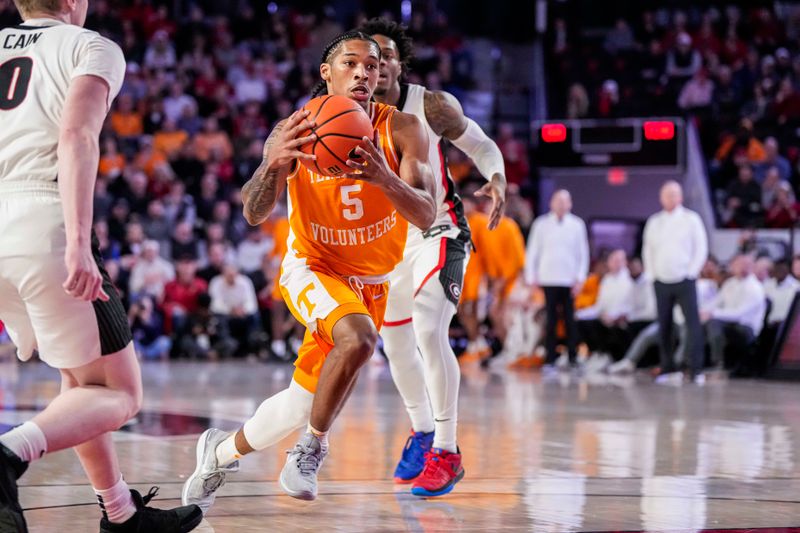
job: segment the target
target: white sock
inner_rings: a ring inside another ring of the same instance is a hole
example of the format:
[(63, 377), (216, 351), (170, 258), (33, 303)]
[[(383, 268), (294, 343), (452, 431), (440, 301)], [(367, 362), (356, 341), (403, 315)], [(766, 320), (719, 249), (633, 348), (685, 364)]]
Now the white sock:
[(317, 437), (320, 442), (322, 449), (324, 450), (328, 448), (328, 435), (329, 431), (322, 432), (312, 427), (309, 422), (307, 427), (307, 431)]
[(255, 450), (263, 450), (277, 443), (297, 429), (307, 424), (309, 419), (314, 395), (292, 379), (289, 387), (266, 399), (258, 408), (253, 416), (244, 423), (243, 430), (245, 438), (250, 446)]
[(384, 344), (384, 350), (388, 358), (392, 377), (397, 389), (403, 400), (414, 431), (427, 433), (434, 430), (434, 421), (425, 381), (423, 362), (417, 348), (413, 323), (396, 326), (384, 326), (381, 330), (381, 334)]
[(94, 491), (104, 515), (110, 522), (120, 524), (125, 522), (131, 518), (137, 511), (131, 495), (129, 487), (122, 477), (114, 486), (107, 489), (99, 490), (95, 488)]
[(13, 452), (21, 459), (27, 463), (39, 458), (47, 452), (47, 442), (45, 436), (39, 427), (33, 421), (28, 421), (0, 436), (0, 444), (4, 445)]
[(242, 456), (236, 447), (235, 440), (236, 432), (234, 432), (216, 447), (216, 457), (218, 462), (218, 466), (223, 467), (227, 466), (241, 458)]

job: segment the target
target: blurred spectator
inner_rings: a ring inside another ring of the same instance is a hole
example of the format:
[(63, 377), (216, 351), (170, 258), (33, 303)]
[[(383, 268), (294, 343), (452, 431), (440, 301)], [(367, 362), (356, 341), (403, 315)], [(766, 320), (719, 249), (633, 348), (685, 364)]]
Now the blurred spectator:
[(748, 351), (762, 329), (766, 305), (764, 289), (753, 274), (754, 259), (748, 255), (739, 255), (733, 259), (730, 265), (731, 277), (724, 283), (710, 310), (703, 312), (701, 318), (704, 323), (709, 344), (712, 362), (719, 368), (725, 367), (725, 353), (736, 354), (738, 359), (732, 363), (736, 367)]
[(770, 326), (775, 328), (787, 318), (791, 304), (800, 287), (800, 282), (790, 272), (790, 266), (788, 262), (784, 261), (778, 261), (774, 266), (774, 271), (773, 276), (763, 282), (765, 294), (771, 303), (771, 307), (767, 322)]
[(179, 344), (181, 353), (192, 359), (201, 358), (214, 359), (231, 357), (238, 346), (238, 342), (231, 337), (227, 329), (220, 324), (220, 319), (210, 311), (211, 299), (208, 294), (203, 293), (198, 296), (196, 310), (189, 315), (186, 327), (186, 333), (179, 337)]
[(755, 176), (758, 182), (762, 183), (765, 181), (767, 173), (774, 167), (777, 171), (779, 179), (783, 181), (788, 181), (791, 177), (792, 172), (791, 165), (788, 160), (779, 153), (779, 143), (775, 137), (767, 137), (763, 143), (765, 155), (764, 160), (755, 167)]
[(231, 260), (227, 255), (226, 246), (223, 242), (216, 242), (209, 245), (207, 253), (207, 265), (199, 271), (199, 276), (207, 282), (220, 275), (225, 264)]
[(143, 134), (143, 120), (141, 114), (135, 110), (134, 101), (131, 95), (124, 94), (119, 96), (116, 101), (116, 109), (111, 113), (110, 120), (111, 127), (114, 133), (121, 139), (132, 139)]
[(268, 94), (267, 86), (264, 80), (264, 66), (262, 61), (255, 61), (246, 67), (241, 78), (234, 83), (234, 93), (236, 101), (241, 105), (250, 102), (255, 102), (262, 104), (267, 100)]
[(165, 119), (176, 125), (183, 115), (185, 107), (197, 107), (196, 100), (191, 96), (186, 94), (184, 86), (181, 82), (176, 81), (170, 85), (170, 94), (163, 101), (163, 106)]
[(771, 258), (767, 256), (758, 257), (754, 262), (753, 274), (760, 283), (764, 284), (769, 278), (773, 268), (773, 262)]
[(523, 184), (529, 177), (529, 167), (526, 144), (515, 137), (513, 126), (509, 123), (501, 123), (499, 126), (497, 144), (503, 155), (505, 167), (505, 172), (508, 183)]
[(153, 141), (153, 145), (154, 149), (166, 155), (168, 159), (172, 159), (175, 155), (179, 153), (183, 146), (190, 137), (187, 132), (178, 128), (176, 121), (168, 117), (164, 122), (161, 129), (154, 134)]
[(146, 215), (149, 203), (148, 186), (148, 177), (144, 172), (138, 171), (133, 171), (126, 176), (127, 188), (127, 198), (130, 209), (130, 213), (138, 215)]
[(199, 256), (199, 244), (194, 234), (192, 226), (189, 222), (183, 221), (178, 223), (175, 227), (172, 238), (170, 242), (170, 255), (173, 260), (177, 260), (180, 257), (190, 257), (196, 261)]
[(680, 93), (678, 100), (678, 106), (685, 111), (700, 112), (710, 111), (715, 87), (714, 82), (709, 79), (708, 73), (704, 68), (700, 68), (684, 86)]
[(608, 271), (601, 281), (597, 301), (594, 306), (578, 311), (576, 315), (581, 336), (593, 353), (592, 358), (596, 360), (590, 364), (605, 367), (612, 363), (611, 359), (617, 360), (622, 358), (624, 350), (627, 346), (627, 321), (632, 309), (634, 285), (627, 267), (627, 259), (624, 250), (614, 250), (607, 259)]
[(584, 118), (588, 115), (590, 103), (587, 91), (583, 85), (579, 83), (576, 83), (570, 86), (567, 104), (566, 118), (571, 119), (577, 119)]
[(633, 49), (637, 47), (633, 32), (625, 19), (619, 18), (616, 22), (614, 28), (606, 34), (604, 46), (607, 52), (613, 55)]
[(175, 67), (177, 59), (174, 48), (169, 40), (169, 36), (167, 32), (163, 31), (156, 31), (144, 55), (144, 66), (149, 69), (171, 69)]
[(120, 243), (111, 239), (108, 232), (108, 223), (103, 219), (99, 219), (93, 225), (93, 229), (97, 239), (99, 252), (102, 259), (106, 261), (116, 260), (120, 258), (121, 254), (121, 250)]
[(772, 204), (766, 212), (765, 221), (765, 226), (769, 228), (790, 228), (794, 227), (800, 215), (800, 206), (797, 202), (791, 185), (784, 181), (779, 183)]
[(197, 264), (195, 258), (189, 255), (184, 255), (177, 258), (175, 279), (165, 285), (162, 307), (168, 321), (166, 331), (173, 331), (179, 334), (184, 331), (188, 315), (197, 311), (198, 307), (198, 299), (200, 295), (206, 293), (209, 287), (205, 280), (197, 276)]
[(634, 336), (645, 327), (656, 320), (657, 316), (655, 295), (652, 278), (645, 272), (641, 258), (635, 257), (628, 262), (628, 268), (633, 284), (631, 295), (631, 307), (630, 312), (627, 317), (628, 325), (628, 334)]
[(171, 186), (169, 194), (163, 198), (166, 216), (174, 224), (183, 221), (193, 226), (196, 218), (196, 209), (192, 196), (186, 193), (184, 183), (180, 181), (176, 181)]
[(159, 200), (152, 200), (148, 206), (146, 219), (144, 225), (144, 231), (147, 237), (158, 242), (163, 245), (169, 241), (172, 225), (166, 216), (163, 203)]
[(136, 350), (144, 359), (164, 359), (168, 357), (171, 346), (171, 338), (164, 334), (163, 319), (154, 307), (152, 298), (148, 296), (143, 296), (131, 303), (128, 315)]
[(220, 149), (223, 158), (227, 159), (232, 156), (233, 148), (228, 134), (220, 130), (218, 122), (216, 118), (207, 118), (202, 131), (195, 136), (195, 154), (198, 159), (203, 162), (208, 161), (211, 156), (211, 152), (215, 147)]
[(701, 68), (702, 60), (699, 52), (692, 47), (692, 38), (686, 33), (679, 33), (675, 42), (675, 47), (669, 51), (667, 55), (666, 74), (670, 79), (671, 82), (681, 84), (685, 82), (690, 78)]
[(144, 242), (140, 256), (136, 261), (132, 269), (129, 284), (129, 291), (132, 297), (137, 297), (143, 295), (148, 295), (160, 301), (164, 291), (165, 285), (175, 277), (174, 268), (170, 262), (159, 256), (159, 242), (149, 240)]
[(745, 164), (739, 167), (738, 178), (728, 186), (725, 205), (726, 209), (723, 219), (729, 227), (750, 227), (759, 225), (763, 217), (762, 198), (761, 189), (758, 184), (753, 178), (753, 171), (750, 165)]
[(267, 238), (259, 226), (248, 228), (247, 237), (239, 245), (237, 249), (237, 254), (238, 266), (242, 272), (251, 277), (256, 273), (261, 271), (264, 258), (272, 249), (274, 244), (272, 240)]
[(211, 311), (219, 318), (221, 327), (227, 329), (234, 338), (244, 339), (249, 343), (253, 333), (258, 324), (257, 314), (258, 310), (256, 293), (252, 282), (247, 276), (240, 274), (236, 265), (227, 262), (223, 268), (222, 274), (212, 279), (209, 285), (209, 294), (211, 298)]
[(114, 201), (113, 197), (108, 190), (108, 182), (105, 178), (99, 177), (95, 182), (93, 205), (93, 215), (95, 220), (106, 219), (110, 216)]
[(599, 117), (604, 118), (613, 118), (617, 116), (618, 107), (620, 103), (619, 85), (614, 79), (607, 79), (602, 85), (597, 101), (597, 108), (596, 112)]
[(102, 142), (102, 153), (99, 164), (98, 173), (100, 176), (111, 179), (114, 179), (121, 175), (126, 165), (126, 160), (123, 154), (119, 153), (117, 143), (114, 137), (109, 136), (104, 138)]
[(142, 171), (146, 174), (147, 178), (153, 178), (158, 167), (168, 164), (165, 155), (161, 152), (155, 149), (153, 145), (153, 138), (150, 136), (143, 136), (139, 139), (140, 149), (134, 160), (133, 165), (137, 170)]
[(762, 183), (761, 190), (762, 205), (765, 210), (767, 210), (773, 205), (777, 191), (781, 183), (780, 173), (779, 173), (778, 168), (773, 166), (768, 169)]

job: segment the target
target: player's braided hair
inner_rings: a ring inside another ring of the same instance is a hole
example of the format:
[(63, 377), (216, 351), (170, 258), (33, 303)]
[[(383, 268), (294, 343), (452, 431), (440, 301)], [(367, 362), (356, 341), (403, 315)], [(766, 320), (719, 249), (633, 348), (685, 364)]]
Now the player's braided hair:
[(396, 44), (402, 69), (401, 77), (405, 75), (409, 69), (410, 63), (414, 56), (413, 40), (407, 35), (405, 26), (394, 21), (380, 17), (375, 17), (365, 22), (358, 30), (368, 35), (373, 36), (377, 34), (385, 36), (392, 40)]
[[(341, 34), (328, 43), (323, 51), (320, 63), (329, 63), (339, 50), (344, 42), (352, 40), (359, 40), (374, 43), (380, 55), (380, 47), (376, 41), (369, 35), (360, 31), (353, 30)], [(327, 93), (327, 84), (323, 79), (315, 85), (312, 92), (312, 98), (322, 95)]]

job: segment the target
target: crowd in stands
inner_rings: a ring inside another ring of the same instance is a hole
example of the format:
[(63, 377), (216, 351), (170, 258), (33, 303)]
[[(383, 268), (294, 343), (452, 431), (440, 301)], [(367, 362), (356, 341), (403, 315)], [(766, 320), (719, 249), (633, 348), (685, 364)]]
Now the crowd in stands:
[(555, 13), (548, 41), (551, 113), (569, 118), (613, 118), (623, 116), (688, 116), (698, 124), (720, 226), (736, 228), (754, 227), (787, 228), (796, 225), (800, 209), (796, 197), (800, 175), (800, 4), (785, 2), (755, 2), (708, 6), (702, 3), (688, 9), (657, 8), (644, 3), (601, 32), (588, 32), (568, 14)]

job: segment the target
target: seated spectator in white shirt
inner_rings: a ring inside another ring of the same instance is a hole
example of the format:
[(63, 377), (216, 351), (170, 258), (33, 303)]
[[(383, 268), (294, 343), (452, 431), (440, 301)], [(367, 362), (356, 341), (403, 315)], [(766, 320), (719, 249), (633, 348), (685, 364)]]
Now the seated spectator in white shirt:
[(790, 274), (790, 268), (788, 263), (784, 261), (779, 261), (774, 266), (773, 276), (767, 279), (763, 283), (765, 292), (767, 297), (771, 303), (771, 307), (767, 322), (769, 326), (777, 326), (785, 320), (789, 312), (791, 304), (800, 286), (800, 282)]
[(219, 319), (219, 327), (224, 330), (223, 334), (228, 334), (240, 341), (240, 354), (248, 353), (253, 345), (252, 338), (258, 325), (258, 310), (257, 297), (252, 281), (246, 276), (240, 273), (238, 267), (232, 263), (226, 263), (222, 269), (222, 273), (211, 280), (208, 293), (211, 298), (211, 312)]
[(762, 330), (766, 308), (766, 297), (764, 289), (753, 273), (754, 259), (749, 255), (738, 255), (731, 261), (730, 270), (733, 276), (724, 282), (710, 309), (702, 310), (700, 314), (704, 325), (711, 352), (712, 363), (719, 368), (725, 367), (725, 355), (727, 348), (731, 348), (730, 352), (737, 354), (737, 359), (734, 363), (737, 367)]
[(633, 336), (657, 319), (657, 313), (654, 288), (652, 279), (648, 274), (643, 272), (642, 260), (635, 256), (629, 263), (629, 269), (630, 275), (633, 281), (633, 287), (631, 295), (631, 311), (627, 318), (629, 334)]
[(627, 266), (626, 254), (624, 250), (614, 250), (607, 259), (608, 272), (601, 280), (596, 304), (577, 313), (579, 319), (578, 327), (584, 341), (592, 352), (597, 352), (604, 355), (610, 355), (621, 358), (627, 342), (626, 328), (628, 317), (632, 309), (632, 296), (634, 284)]
[(240, 269), (252, 279), (255, 274), (260, 273), (264, 257), (273, 249), (274, 242), (270, 239), (267, 239), (260, 226), (249, 227), (246, 238), (238, 245), (237, 252), (237, 262)]
[(175, 271), (173, 265), (159, 255), (160, 246), (158, 242), (153, 240), (146, 240), (142, 246), (142, 251), (132, 268), (129, 283), (129, 290), (132, 297), (144, 295), (151, 295), (157, 302), (161, 301), (166, 284), (175, 278)]

